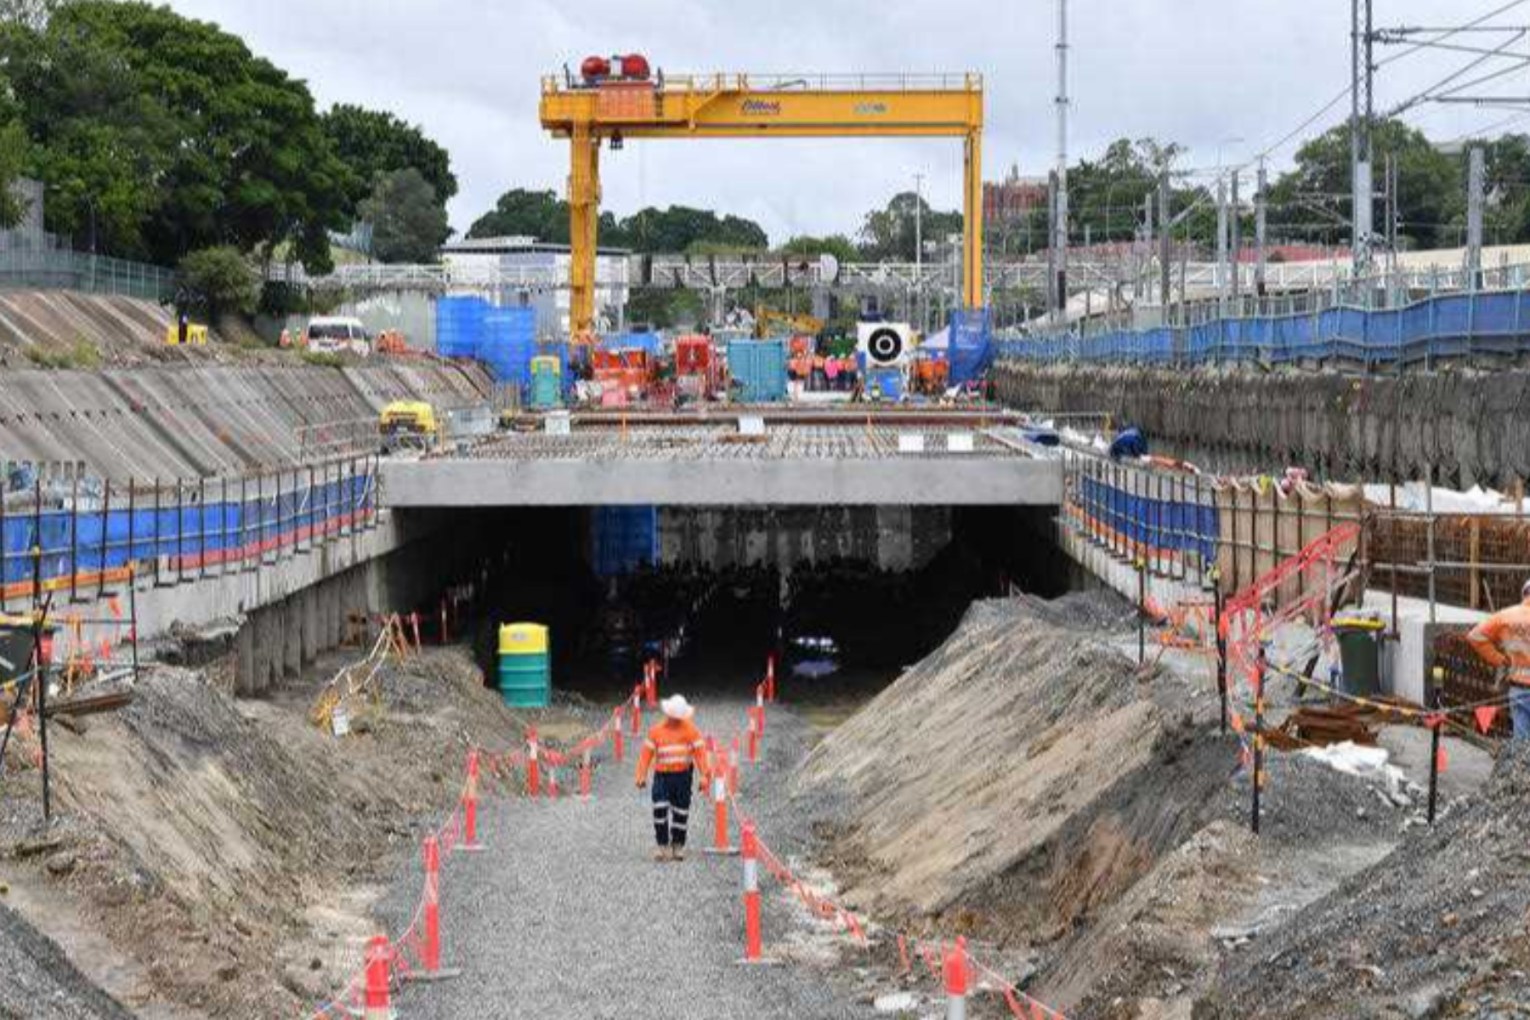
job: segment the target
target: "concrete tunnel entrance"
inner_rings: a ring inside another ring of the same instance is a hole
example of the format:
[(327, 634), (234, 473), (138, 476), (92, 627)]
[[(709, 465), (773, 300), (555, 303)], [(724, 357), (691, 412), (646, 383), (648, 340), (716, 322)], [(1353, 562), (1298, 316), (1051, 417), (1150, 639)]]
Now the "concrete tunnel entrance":
[(497, 625), (508, 621), (535, 621), (551, 627), (555, 689), (603, 702), (621, 694), (640, 676), (642, 660), (668, 635), (683, 635), (670, 672), (677, 690), (744, 695), (760, 677), (766, 653), (776, 651), (796, 699), (831, 701), (868, 696), (939, 645), (953, 630), (972, 601), (1018, 590), (1052, 598), (1070, 588), (1069, 562), (1056, 543), (1052, 509), (1041, 507), (825, 507), (652, 508), (568, 507), (407, 511), (432, 530), (449, 536), (454, 552), (479, 568), (470, 574), (480, 592), (455, 638), (470, 642), (486, 676), (493, 676)]

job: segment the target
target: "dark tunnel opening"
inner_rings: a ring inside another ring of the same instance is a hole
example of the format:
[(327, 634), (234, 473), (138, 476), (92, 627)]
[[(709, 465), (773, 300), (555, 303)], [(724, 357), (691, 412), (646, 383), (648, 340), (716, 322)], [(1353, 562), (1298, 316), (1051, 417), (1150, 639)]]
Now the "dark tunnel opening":
[[(500, 623), (535, 622), (550, 627), (555, 689), (604, 702), (620, 696), (637, 682), (645, 657), (663, 658), (668, 638), (672, 683), (679, 689), (746, 694), (762, 675), (767, 654), (779, 656), (781, 682), (794, 684), (797, 698), (834, 698), (872, 693), (942, 643), (974, 600), (1021, 591), (1052, 598), (1068, 590), (1070, 573), (1049, 508), (980, 507), (930, 508), (645, 508), (653, 531), (633, 538), (630, 522), (635, 510), (579, 507), (417, 512), (416, 522), (443, 535), (459, 580), (470, 581), (476, 592), (471, 616), (459, 623), (458, 639), (471, 641), (475, 657), (492, 678)], [(613, 516), (624, 516), (626, 534), (612, 542)]]

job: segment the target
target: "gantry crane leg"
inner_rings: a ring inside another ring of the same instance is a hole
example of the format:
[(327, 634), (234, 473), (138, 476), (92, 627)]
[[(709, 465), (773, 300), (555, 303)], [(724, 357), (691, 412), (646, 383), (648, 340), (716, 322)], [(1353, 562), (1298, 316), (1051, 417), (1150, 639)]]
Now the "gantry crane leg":
[(967, 309), (985, 308), (983, 250), (983, 190), (981, 144), (981, 130), (969, 130), (965, 136), (964, 153), (964, 231), (963, 290), (964, 304)]
[(599, 177), (599, 138), (585, 124), (575, 124), (571, 134), (571, 168), (569, 180), (570, 234), (570, 337), (577, 342), (589, 342), (595, 338), (595, 294), (600, 194)]

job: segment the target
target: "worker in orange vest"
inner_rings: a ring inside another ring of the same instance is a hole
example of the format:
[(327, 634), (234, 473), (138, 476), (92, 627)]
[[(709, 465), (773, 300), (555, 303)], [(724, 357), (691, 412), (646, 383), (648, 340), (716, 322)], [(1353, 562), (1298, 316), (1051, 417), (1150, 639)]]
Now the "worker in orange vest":
[(1522, 602), (1494, 613), (1470, 631), (1468, 641), (1481, 659), (1506, 672), (1513, 740), (1530, 740), (1530, 579), (1522, 585)]
[(698, 772), (705, 782), (708, 766), (704, 740), (692, 720), (694, 708), (679, 694), (662, 699), (660, 706), (665, 718), (650, 729), (642, 746), (636, 770), (636, 785), (640, 789), (647, 785), (650, 766), (653, 770), (653, 812), (657, 847), (653, 856), (656, 861), (683, 860), (694, 778)]

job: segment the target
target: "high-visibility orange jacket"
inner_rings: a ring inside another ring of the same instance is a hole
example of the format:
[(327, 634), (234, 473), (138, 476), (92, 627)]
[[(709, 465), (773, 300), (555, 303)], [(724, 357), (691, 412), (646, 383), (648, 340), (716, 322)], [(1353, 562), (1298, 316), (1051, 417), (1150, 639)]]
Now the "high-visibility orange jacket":
[(1530, 686), (1530, 599), (1495, 613), (1472, 629), (1467, 638), (1480, 658), (1497, 667), (1509, 666), (1509, 682), (1517, 686)]
[(667, 718), (650, 729), (639, 756), (636, 774), (639, 781), (646, 778), (651, 764), (658, 773), (679, 773), (694, 765), (703, 776), (709, 771), (704, 739), (698, 729), (690, 720), (676, 720)]

